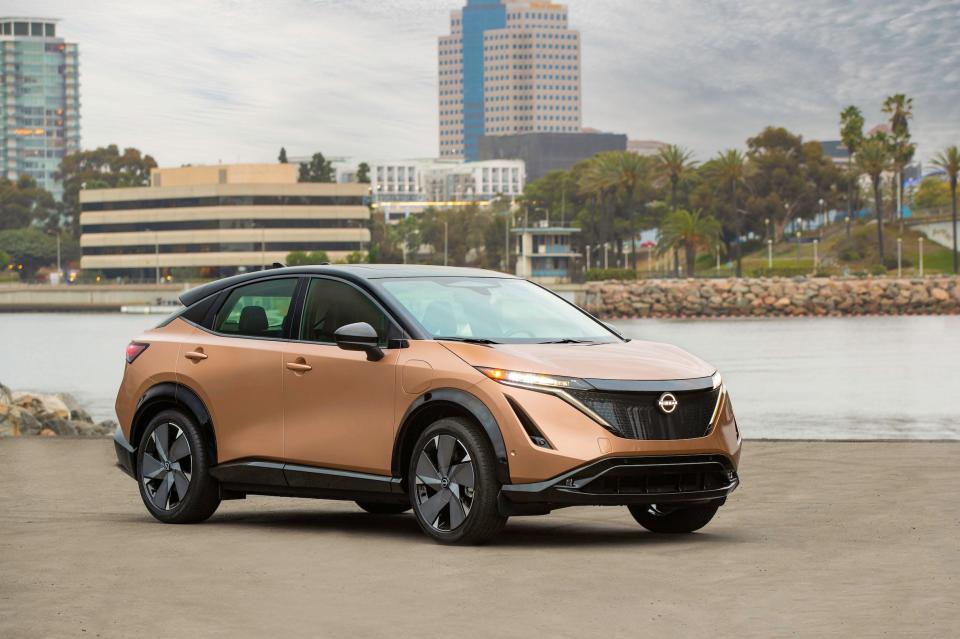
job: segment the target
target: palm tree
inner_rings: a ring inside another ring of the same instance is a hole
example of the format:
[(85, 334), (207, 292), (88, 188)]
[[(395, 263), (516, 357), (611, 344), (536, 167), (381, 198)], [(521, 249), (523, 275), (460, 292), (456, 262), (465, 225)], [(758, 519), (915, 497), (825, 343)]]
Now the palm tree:
[[(851, 104), (840, 113), (840, 121), (841, 127), (840, 131), (841, 139), (848, 152), (848, 162), (847, 166), (848, 172), (848, 191), (847, 195), (848, 213), (848, 218), (852, 218), (853, 210), (853, 188), (856, 183), (853, 168), (853, 159), (863, 140), (863, 128), (865, 120), (859, 108)], [(850, 231), (850, 226), (848, 222), (847, 227), (848, 238)]]
[[(896, 94), (886, 98), (882, 108), (883, 112), (890, 116), (891, 134), (889, 141), (892, 167), (895, 173), (897, 196), (901, 195), (903, 187), (903, 173), (906, 166), (912, 160), (917, 146), (910, 142), (909, 121), (913, 117), (912, 108), (913, 104), (912, 99), (903, 94)], [(897, 218), (902, 218), (902, 213), (898, 197), (897, 212)]]
[(701, 210), (692, 212), (680, 209), (672, 212), (665, 218), (660, 228), (660, 251), (664, 252), (669, 249), (677, 250), (682, 247), (685, 252), (686, 266), (688, 275), (693, 277), (695, 273), (695, 265), (697, 250), (701, 248), (711, 247), (715, 245), (720, 233), (720, 223), (716, 218), (703, 214)]
[(740, 243), (743, 229), (741, 212), (738, 208), (737, 192), (738, 186), (745, 183), (749, 170), (747, 158), (739, 151), (735, 149), (730, 149), (720, 152), (709, 164), (707, 174), (723, 188), (729, 188), (731, 208), (733, 212), (734, 230), (736, 237), (736, 278), (742, 277), (742, 255)]
[[(677, 211), (677, 193), (680, 182), (694, 170), (697, 164), (692, 158), (692, 152), (678, 145), (670, 144), (659, 149), (656, 159), (657, 165), (662, 178), (669, 181), (671, 194), (670, 207), (673, 211)], [(679, 275), (679, 255), (675, 249), (674, 256), (675, 275)]]
[[(624, 152), (603, 152), (591, 158), (581, 172), (577, 185), (579, 193), (592, 201), (601, 213), (601, 240), (605, 243), (612, 238), (619, 247), (625, 234), (633, 235), (635, 229), (638, 210), (652, 194), (652, 168), (650, 159), (634, 153)], [(617, 250), (618, 260), (623, 251)]]
[(943, 170), (947, 174), (950, 186), (952, 203), (952, 225), (953, 247), (953, 270), (954, 274), (958, 274), (958, 250), (957, 227), (957, 201), (958, 173), (960, 173), (960, 151), (956, 145), (954, 145), (939, 153), (933, 160), (933, 164)]
[(883, 238), (883, 224), (881, 186), (882, 174), (890, 168), (890, 156), (888, 146), (884, 137), (880, 136), (873, 136), (863, 142), (857, 155), (857, 160), (860, 170), (869, 176), (873, 187), (876, 217), (878, 228), (878, 237), (880, 260), (883, 264), (885, 257)]
[(662, 176), (669, 180), (671, 193), (671, 210), (677, 210), (677, 190), (680, 182), (696, 168), (697, 162), (692, 159), (692, 153), (683, 147), (676, 145), (670, 144), (661, 148), (656, 157), (657, 164)]

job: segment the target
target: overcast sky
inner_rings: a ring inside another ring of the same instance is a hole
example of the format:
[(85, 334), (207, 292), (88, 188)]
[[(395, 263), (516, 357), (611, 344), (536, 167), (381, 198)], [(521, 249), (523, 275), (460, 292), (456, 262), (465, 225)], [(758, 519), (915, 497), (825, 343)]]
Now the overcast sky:
[[(4, 14), (62, 18), (58, 33), (80, 46), (82, 143), (85, 148), (111, 143), (142, 148), (165, 166), (187, 163), (273, 161), (281, 144), (294, 156), (313, 152), (374, 158), (428, 157), (437, 155), (437, 36), (448, 31), (448, 12), (466, 0), (120, 0), (3, 0)], [(883, 97), (899, 91), (914, 97), (914, 135), (923, 159), (948, 144), (960, 144), (960, 1), (839, 1), (569, 0), (571, 26), (582, 31), (584, 125), (643, 139), (656, 139), (689, 146), (702, 160), (724, 147), (744, 146), (744, 140), (768, 124), (783, 125), (813, 140), (837, 138), (838, 112), (849, 103), (860, 105), (870, 125), (880, 120)]]

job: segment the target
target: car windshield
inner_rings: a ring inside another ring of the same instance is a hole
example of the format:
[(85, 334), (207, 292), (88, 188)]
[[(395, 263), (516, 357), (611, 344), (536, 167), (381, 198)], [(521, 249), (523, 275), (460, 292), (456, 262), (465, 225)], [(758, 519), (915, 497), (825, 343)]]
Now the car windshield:
[(549, 292), (527, 281), (518, 279), (471, 277), (389, 278), (380, 280), (381, 287), (406, 309), (433, 338), (486, 343), (607, 343), (619, 341), (618, 337), (596, 320)]

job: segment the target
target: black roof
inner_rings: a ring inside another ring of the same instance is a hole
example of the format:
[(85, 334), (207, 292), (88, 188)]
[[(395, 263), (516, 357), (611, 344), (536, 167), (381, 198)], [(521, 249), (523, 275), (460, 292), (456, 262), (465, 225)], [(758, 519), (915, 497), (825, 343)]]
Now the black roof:
[(183, 305), (189, 306), (202, 299), (234, 285), (267, 277), (274, 277), (278, 275), (301, 275), (320, 274), (335, 275), (359, 283), (382, 278), (421, 277), (467, 277), (516, 278), (512, 275), (483, 269), (424, 265), (374, 264), (359, 264), (355, 265), (320, 265), (276, 268), (242, 274), (207, 283), (184, 292), (178, 297)]

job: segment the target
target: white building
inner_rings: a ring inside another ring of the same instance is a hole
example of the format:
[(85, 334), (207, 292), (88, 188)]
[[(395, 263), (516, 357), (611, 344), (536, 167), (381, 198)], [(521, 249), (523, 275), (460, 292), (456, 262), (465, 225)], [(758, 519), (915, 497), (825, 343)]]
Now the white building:
[[(500, 197), (514, 199), (522, 194), (525, 186), (525, 166), (523, 160), (496, 160), (477, 162), (464, 162), (460, 160), (426, 159), (400, 159), (396, 160), (369, 160), (370, 198), (374, 206), (384, 210), (388, 220), (395, 221), (424, 210), (429, 207), (447, 207), (473, 204), (486, 205)], [(354, 182), (361, 159), (338, 158), (332, 162), (338, 182)]]

